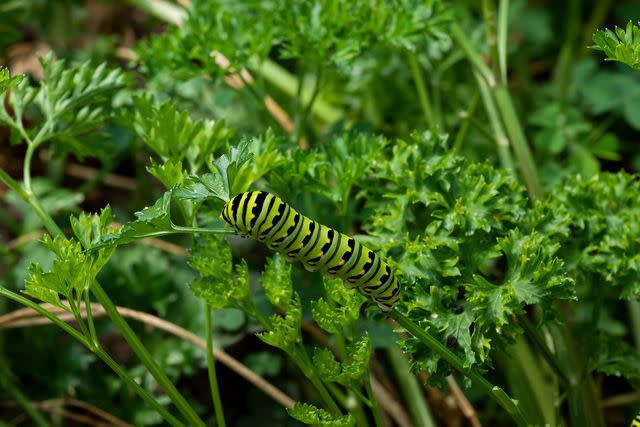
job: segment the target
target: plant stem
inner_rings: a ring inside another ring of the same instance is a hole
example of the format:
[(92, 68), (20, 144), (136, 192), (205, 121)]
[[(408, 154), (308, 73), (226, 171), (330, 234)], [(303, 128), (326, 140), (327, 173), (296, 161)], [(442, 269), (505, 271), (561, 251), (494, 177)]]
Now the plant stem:
[[(297, 78), (276, 63), (267, 59), (261, 60), (254, 58), (249, 62), (249, 66), (267, 81), (290, 97), (295, 97), (298, 85)], [(311, 111), (317, 118), (328, 124), (334, 123), (343, 117), (343, 112), (339, 109), (328, 104), (321, 96), (317, 96), (317, 98), (313, 104)], [(301, 92), (301, 103), (308, 104), (313, 96), (313, 89), (303, 85)]]
[(373, 392), (371, 385), (371, 376), (366, 376), (368, 377), (364, 380), (368, 399), (370, 403), (370, 406), (376, 427), (383, 427), (384, 425), (381, 418), (380, 414), (380, 410), (378, 405), (377, 400)]
[(180, 427), (185, 425), (169, 412), (166, 408), (161, 405), (143, 388), (132, 378), (128, 372), (112, 359), (110, 355), (100, 348), (97, 348), (92, 351), (111, 368), (121, 379), (135, 390), (137, 394), (143, 398), (148, 403), (161, 414), (162, 417), (170, 424), (175, 427)]
[(506, 369), (507, 380), (513, 393), (522, 400), (522, 410), (535, 425), (556, 425), (555, 418), (555, 403), (557, 395), (557, 383), (546, 367), (541, 366), (539, 358), (533, 353), (524, 336), (519, 336), (516, 341), (509, 349), (510, 358), (505, 354), (501, 354), (500, 362)]
[[(476, 92), (471, 99), (469, 105), (465, 111), (461, 111), (459, 115), (462, 119), (462, 123), (458, 131), (453, 145), (453, 149), (457, 151), (461, 149), (464, 139), (466, 135), (474, 113), (476, 108), (479, 97), (478, 93)], [(493, 135), (489, 135), (490, 139), (493, 139)]]
[(433, 118), (433, 113), (431, 107), (431, 105), (419, 62), (418, 61), (415, 53), (411, 52), (408, 55), (409, 62), (411, 69), (414, 81), (418, 94), (419, 99), (424, 116), (427, 129), (435, 124)]
[(340, 415), (341, 412), (337, 404), (320, 379), (317, 375), (310, 360), (305, 348), (300, 344), (291, 355), (294, 360), (298, 365), (305, 375), (312, 383), (319, 393), (331, 412), (335, 415)]
[(0, 285), (0, 295), (4, 296), (18, 303), (31, 308), (42, 315), (46, 317), (66, 332), (85, 346), (90, 348), (90, 344), (84, 336), (74, 328), (34, 302)]
[(640, 353), (640, 302), (633, 296), (628, 302), (628, 306), (630, 315), (631, 323), (631, 328), (637, 352)]
[(490, 64), (491, 62), (492, 73), (494, 76), (498, 74), (499, 58), (496, 29), (496, 15), (494, 3), (494, 0), (482, 0), (482, 7), (485, 24), (487, 39), (487, 43), (491, 59)]
[(424, 344), (437, 353), (454, 368), (469, 378), (479, 386), (483, 391), (491, 396), (516, 422), (520, 426), (527, 426), (528, 423), (517, 402), (512, 399), (499, 387), (492, 384), (473, 368), (465, 366), (465, 362), (452, 352), (443, 344), (403, 314), (394, 308), (388, 315), (395, 320), (410, 333)]
[(436, 427), (435, 423), (424, 398), (423, 390), (415, 376), (412, 373), (408, 362), (404, 354), (397, 345), (392, 345), (388, 350), (390, 361), (403, 394), (416, 425), (427, 427)]
[(486, 82), (477, 70), (474, 70), (474, 74), (478, 83), (483, 102), (494, 134), (490, 139), (495, 140), (499, 159), (500, 159), (501, 166), (515, 175), (515, 169), (512, 156), (510, 150), (510, 142), (505, 132), (496, 107), (495, 102), (491, 94), (491, 90)]
[(84, 291), (84, 295), (85, 309), (86, 313), (87, 323), (89, 327), (89, 331), (90, 337), (95, 348), (99, 348), (100, 346), (95, 327), (92, 314), (91, 307), (90, 295), (88, 291)]
[(524, 315), (518, 317), (519, 321), (528, 337), (530, 338), (541, 353), (548, 364), (553, 370), (560, 380), (565, 386), (570, 382), (566, 374), (562, 369), (556, 357), (551, 352), (536, 329), (531, 323), (531, 321)]
[(205, 328), (207, 347), (207, 353), (208, 373), (213, 403), (217, 424), (218, 426), (222, 427), (226, 426), (223, 410), (218, 387), (213, 349), (212, 330), (212, 322), (211, 307), (205, 302), (202, 303), (205, 311)]
[(21, 185), (8, 175), (4, 170), (0, 168), (0, 180), (6, 184), (10, 189), (14, 191), (26, 202), (32, 207), (47, 229), (52, 236), (64, 236), (62, 231), (48, 214), (44, 210), (33, 194), (25, 192)]
[(91, 286), (91, 290), (97, 299), (121, 333), (123, 337), (167, 394), (179, 410), (191, 425), (204, 427), (205, 423), (200, 419), (193, 409), (175, 387), (150, 354), (129, 326), (125, 319), (118, 313), (117, 309), (109, 297), (96, 280)]
[(510, 95), (505, 85), (498, 85), (495, 89), (494, 93), (497, 105), (512, 143), (530, 197), (534, 201), (540, 198), (541, 194), (540, 186), (534, 161), (525, 136)]
[(497, 36), (497, 40), (498, 66), (501, 83), (506, 86), (507, 84), (507, 50), (508, 26), (509, 0), (501, 0), (500, 3), (498, 13)]
[(181, 422), (167, 411), (167, 409), (162, 406), (143, 388), (119, 365), (105, 352), (101, 348), (95, 347), (81, 334), (74, 328), (53, 314), (34, 302), (1, 286), (0, 287), (0, 295), (4, 296), (20, 304), (30, 308), (47, 318), (87, 348), (91, 350), (109, 366), (128, 384), (148, 403), (156, 409), (163, 417), (168, 422), (175, 427), (184, 426)]
[(8, 375), (4, 375), (0, 369), (0, 384), (11, 394), (26, 413), (30, 416), (34, 423), (36, 425), (40, 427), (50, 427), (50, 423), (45, 418), (31, 403), (27, 397), (14, 385)]

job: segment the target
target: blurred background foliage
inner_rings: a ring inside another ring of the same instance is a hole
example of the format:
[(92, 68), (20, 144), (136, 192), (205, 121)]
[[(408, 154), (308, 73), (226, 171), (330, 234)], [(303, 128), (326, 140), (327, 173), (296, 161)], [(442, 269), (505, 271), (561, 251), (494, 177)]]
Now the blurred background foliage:
[[(366, 161), (379, 158), (376, 150), (387, 142), (373, 143), (368, 136), (353, 137), (355, 131), (409, 141), (412, 132), (436, 128), (449, 135), (449, 142), (465, 159), (503, 166), (473, 70), (452, 38), (448, 26), (455, 21), (479, 51), (486, 52), (487, 37), (481, 1), (437, 1), (359, 2), (359, 10), (340, 10), (347, 2), (331, 2), (336, 8), (319, 8), (319, 2), (272, 0), (245, 2), (195, 0), (185, 12), (184, 4), (150, 1), (8, 0), (0, 4), (0, 60), (14, 75), (24, 73), (33, 85), (47, 74), (37, 56), (51, 52), (70, 63), (102, 63), (129, 71), (120, 82), (125, 89), (111, 101), (125, 112), (104, 112), (89, 129), (69, 127), (52, 148), (39, 152), (33, 162), (33, 188), (46, 210), (64, 221), (72, 213), (97, 211), (108, 203), (123, 222), (135, 211), (152, 204), (164, 191), (186, 178), (169, 170), (178, 150), (187, 173), (206, 172), (208, 156), (249, 136), (258, 137), (254, 175), (273, 168), (270, 184), (320, 221), (346, 231), (370, 231), (380, 248), (394, 250), (384, 243), (394, 236), (385, 216), (399, 215), (397, 205), (377, 206), (354, 202), (369, 195), (359, 179), (370, 166), (384, 179), (393, 180), (395, 174)], [(637, 147), (640, 127), (640, 74), (623, 64), (603, 61), (602, 54), (589, 49), (595, 30), (639, 20), (640, 4), (632, 0), (569, 0), (565, 2), (512, 0), (509, 7), (507, 84), (530, 144), (542, 188), (548, 190), (565, 178), (578, 174), (586, 180), (601, 171), (640, 172), (640, 151)], [(1, 330), (0, 337), (0, 425), (22, 423), (9, 384), (16, 384), (31, 401), (72, 398), (95, 403), (102, 409), (136, 425), (154, 425), (162, 420), (141, 399), (131, 399), (130, 390), (99, 360), (62, 333), (48, 326)], [(148, 312), (193, 331), (202, 331), (204, 320), (193, 293), (185, 286), (197, 276), (185, 262), (186, 253), (157, 246), (132, 245), (119, 249), (99, 276), (117, 305)], [(215, 342), (296, 399), (305, 394), (305, 386), (288, 360), (264, 346), (253, 334), (259, 328), (238, 309), (223, 309), (215, 312)], [(37, 261), (47, 270), (54, 258), (38, 241), (41, 236), (39, 218), (15, 194), (2, 189), (0, 262), (4, 285), (22, 290), (28, 266)], [(205, 415), (211, 416), (204, 355), (190, 344), (161, 331), (136, 324), (155, 359)], [(230, 425), (295, 425), (278, 405), (219, 364), (219, 384), (233, 384), (233, 393), (221, 392)], [(158, 386), (105, 321), (97, 323), (106, 348), (151, 391)], [(26, 145), (17, 143), (21, 137), (4, 126), (0, 131), (0, 166), (12, 176), (21, 176)], [(427, 392), (431, 407), (443, 407), (438, 422), (451, 427), (465, 422), (462, 410), (431, 387)], [(616, 312), (617, 294), (600, 296), (610, 302), (596, 325), (614, 336), (625, 335), (625, 321)], [(360, 320), (376, 348), (385, 348), (398, 337), (391, 329), (369, 319)], [(568, 242), (562, 257), (584, 278), (599, 284), (598, 265), (582, 264)], [(509, 424), (491, 402), (477, 402), (472, 387), (468, 394), (486, 425)], [(263, 270), (266, 251), (235, 242), (254, 276)], [(36, 127), (47, 114), (46, 104), (26, 109), (23, 123)], [(628, 384), (613, 377), (603, 377), (608, 397), (628, 391)], [(214, 51), (226, 56), (235, 72), (246, 67), (251, 73), (232, 80)], [(606, 413), (612, 426), (628, 418), (628, 408), (616, 406)], [(305, 300), (320, 295), (319, 278), (299, 291)], [(284, 128), (264, 97), (278, 104), (290, 117)], [(531, 231), (545, 226), (543, 205), (526, 226)], [(173, 145), (175, 140), (203, 141), (195, 153)], [(50, 409), (61, 425), (71, 425), (59, 402)], [(556, 195), (563, 210), (576, 209), (569, 192)], [(631, 379), (637, 381), (640, 371), (634, 360), (622, 360)], [(290, 148), (297, 145), (323, 148), (305, 157)], [(0, 297), (0, 315), (18, 307)], [(586, 324), (593, 307), (588, 304), (577, 310)], [(604, 224), (590, 230), (589, 240), (597, 241)], [(620, 376), (619, 366), (602, 366), (604, 373)], [(266, 304), (265, 292), (255, 285), (256, 301)], [(393, 26), (378, 28), (390, 13), (396, 17)], [(576, 217), (598, 206), (583, 206), (584, 211), (562, 213)], [(416, 91), (416, 70), (422, 77), (423, 91)], [(193, 132), (187, 135), (170, 134), (181, 126)], [(418, 92), (429, 94), (426, 110)], [(616, 347), (599, 341), (604, 353)], [(608, 189), (593, 188), (603, 200)], [(373, 218), (374, 224), (361, 224), (363, 217)], [(510, 201), (517, 212), (523, 201)], [(432, 298), (456, 299), (452, 294)], [(328, 187), (315, 183), (339, 183)]]

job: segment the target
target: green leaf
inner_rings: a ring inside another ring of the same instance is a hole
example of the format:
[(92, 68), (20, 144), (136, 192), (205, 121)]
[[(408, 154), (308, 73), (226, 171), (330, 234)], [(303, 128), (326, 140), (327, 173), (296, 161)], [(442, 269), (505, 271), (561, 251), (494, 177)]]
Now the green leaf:
[(309, 404), (297, 402), (293, 409), (287, 409), (287, 412), (295, 419), (307, 425), (316, 425), (324, 427), (351, 427), (355, 426), (355, 421), (352, 415), (348, 414), (345, 416), (334, 416), (324, 410)]
[[(236, 182), (236, 179), (243, 168), (251, 167), (247, 163), (252, 159), (253, 155), (249, 150), (249, 141), (245, 140), (236, 147), (231, 147), (229, 153), (221, 156), (212, 163), (221, 177), (225, 192), (221, 198), (226, 202), (233, 196), (243, 191), (248, 184), (246, 181), (242, 182)], [(212, 191), (218, 189), (214, 186), (208, 188)], [(202, 185), (205, 183), (201, 181)]]
[[(126, 76), (120, 69), (109, 70), (104, 63), (94, 68), (88, 61), (78, 65), (68, 65), (65, 60), (54, 60), (53, 54), (40, 59), (44, 74), (38, 88), (32, 88), (26, 79), (5, 96), (6, 102), (12, 107), (15, 119), (10, 117), (4, 107), (4, 102), (0, 107), (0, 120), (10, 126), (23, 137), (27, 136), (27, 142), (39, 144), (45, 141), (55, 138), (57, 151), (69, 151), (80, 157), (85, 156), (109, 156), (108, 147), (97, 144), (87, 144), (85, 139), (78, 139), (79, 136), (88, 134), (103, 125), (113, 107), (113, 101), (116, 94), (126, 86)], [(31, 105), (37, 106), (44, 118), (33, 129), (23, 130), (23, 115)]]
[(134, 98), (135, 111), (133, 119), (133, 127), (140, 138), (159, 156), (165, 161), (171, 160), (173, 170), (178, 163), (183, 163), (189, 173), (196, 173), (200, 172), (201, 167), (209, 162), (212, 155), (218, 152), (227, 146), (233, 133), (222, 121), (216, 122), (209, 120), (192, 120), (187, 111), (179, 111), (176, 105), (170, 101), (155, 106), (150, 96), (140, 96)]
[(301, 341), (301, 304), (298, 296), (295, 294), (291, 300), (285, 317), (274, 315), (271, 319), (271, 325), (268, 331), (256, 335), (263, 341), (270, 345), (281, 349), (287, 353), (291, 354), (295, 352), (295, 348)]
[(159, 234), (164, 231), (168, 231), (172, 230), (172, 225), (170, 215), (171, 191), (164, 193), (153, 205), (145, 208), (141, 211), (135, 213), (137, 219), (126, 224), (115, 234), (106, 234), (101, 240), (99, 246), (114, 246), (128, 243), (144, 237), (151, 237), (157, 233)]
[(593, 37), (594, 44), (591, 48), (605, 52), (606, 60), (622, 62), (635, 69), (640, 71), (640, 27), (629, 21), (625, 29), (620, 28), (616, 26), (613, 32), (608, 29), (596, 31)]
[(1, 95), (8, 90), (17, 85), (21, 82), (24, 76), (20, 75), (16, 76), (10, 76), (10, 73), (8, 69), (0, 66), (0, 95)]
[(152, 158), (151, 160), (151, 166), (147, 167), (147, 170), (162, 183), (166, 190), (172, 189), (175, 186), (183, 183), (187, 176), (183, 169), (181, 160), (175, 161), (171, 159), (166, 160), (162, 165), (157, 164)]
[(291, 276), (291, 264), (281, 255), (278, 253), (267, 260), (267, 264), (262, 275), (262, 282), (267, 298), (271, 304), (286, 311), (293, 296), (293, 288)]
[(190, 283), (190, 287), (194, 294), (205, 301), (214, 308), (243, 308), (250, 302), (250, 295), (249, 270), (247, 264), (243, 261), (235, 267), (236, 275), (234, 281), (231, 249), (224, 238), (213, 235), (206, 235), (197, 238), (190, 250), (189, 264), (200, 273), (200, 278), (196, 279)]
[[(113, 252), (109, 250), (102, 250), (95, 254), (83, 251), (81, 243), (58, 236), (52, 239), (49, 235), (45, 235), (43, 243), (56, 257), (49, 272), (45, 272), (39, 264), (32, 264), (29, 269), (29, 273), (25, 283), (25, 293), (41, 300), (65, 309), (70, 310), (60, 302), (60, 295), (70, 301), (78, 305), (85, 291), (89, 289), (98, 274)], [(99, 226), (100, 218), (96, 216), (91, 219), (86, 216), (76, 221), (74, 229), (78, 230), (82, 238), (86, 240), (90, 238), (90, 233), (83, 227), (89, 222), (93, 225)], [(105, 214), (104, 219), (109, 214)]]

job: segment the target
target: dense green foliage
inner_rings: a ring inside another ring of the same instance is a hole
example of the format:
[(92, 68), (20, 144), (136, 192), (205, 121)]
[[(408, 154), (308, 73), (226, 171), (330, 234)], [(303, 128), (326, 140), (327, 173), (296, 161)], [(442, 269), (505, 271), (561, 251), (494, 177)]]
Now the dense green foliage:
[[(640, 51), (639, 8), (631, 2), (568, 1), (566, 6), (524, 1), (447, 2), (442, 0), (328, 0), (194, 1), (187, 9), (157, 0), (138, 0), (118, 5), (18, 0), (0, 6), (0, 47), (10, 69), (21, 65), (12, 52), (29, 34), (53, 48), (49, 54), (31, 58), (30, 77), (0, 69), (2, 144), (0, 179), (6, 187), (0, 207), (3, 276), (0, 289), (0, 426), (22, 416), (39, 426), (67, 424), (40, 401), (65, 398), (84, 400), (134, 425), (257, 425), (382, 426), (388, 417), (402, 426), (397, 407), (419, 425), (432, 425), (437, 402), (417, 388), (414, 374), (425, 373), (426, 386), (452, 390), (458, 381), (485, 425), (613, 425), (627, 423), (639, 402), (624, 395), (640, 384), (640, 183), (640, 154), (634, 144), (640, 129)], [(290, 264), (253, 241), (240, 239), (219, 217), (222, 206), (238, 193), (258, 189), (273, 191), (304, 214), (366, 243), (393, 266), (403, 286), (401, 301), (388, 317), (354, 290)], [(98, 31), (82, 36), (74, 24), (97, 18), (86, 7), (131, 17), (116, 34), (136, 34), (135, 43)], [(227, 351), (285, 395), (243, 385), (223, 352), (214, 364), (213, 348)], [(436, 418), (441, 425), (455, 425), (467, 415), (459, 404), (456, 417)], [(95, 172), (80, 179), (69, 171), (83, 162)], [(23, 306), (32, 307), (34, 313), (2, 316)], [(625, 405), (600, 405), (621, 393)], [(35, 327), (46, 316), (54, 325)], [(609, 22), (629, 23), (608, 31)]]

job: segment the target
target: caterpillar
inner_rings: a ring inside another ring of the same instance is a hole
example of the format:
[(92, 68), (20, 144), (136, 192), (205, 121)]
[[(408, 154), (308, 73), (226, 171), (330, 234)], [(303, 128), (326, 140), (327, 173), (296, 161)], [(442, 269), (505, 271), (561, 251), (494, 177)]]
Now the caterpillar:
[(633, 420), (632, 419), (631, 427), (640, 427), (640, 414), (637, 414)]
[(389, 312), (399, 300), (401, 286), (391, 267), (374, 252), (351, 237), (319, 223), (301, 214), (275, 195), (261, 191), (253, 191), (239, 194), (230, 200), (224, 207), (220, 216), (223, 220), (238, 231), (243, 237), (251, 237), (266, 244), (270, 249), (280, 252), (290, 261), (296, 260), (301, 262), (308, 271), (320, 271), (331, 277), (341, 278), (348, 288), (356, 288), (378, 305), (383, 312)]

